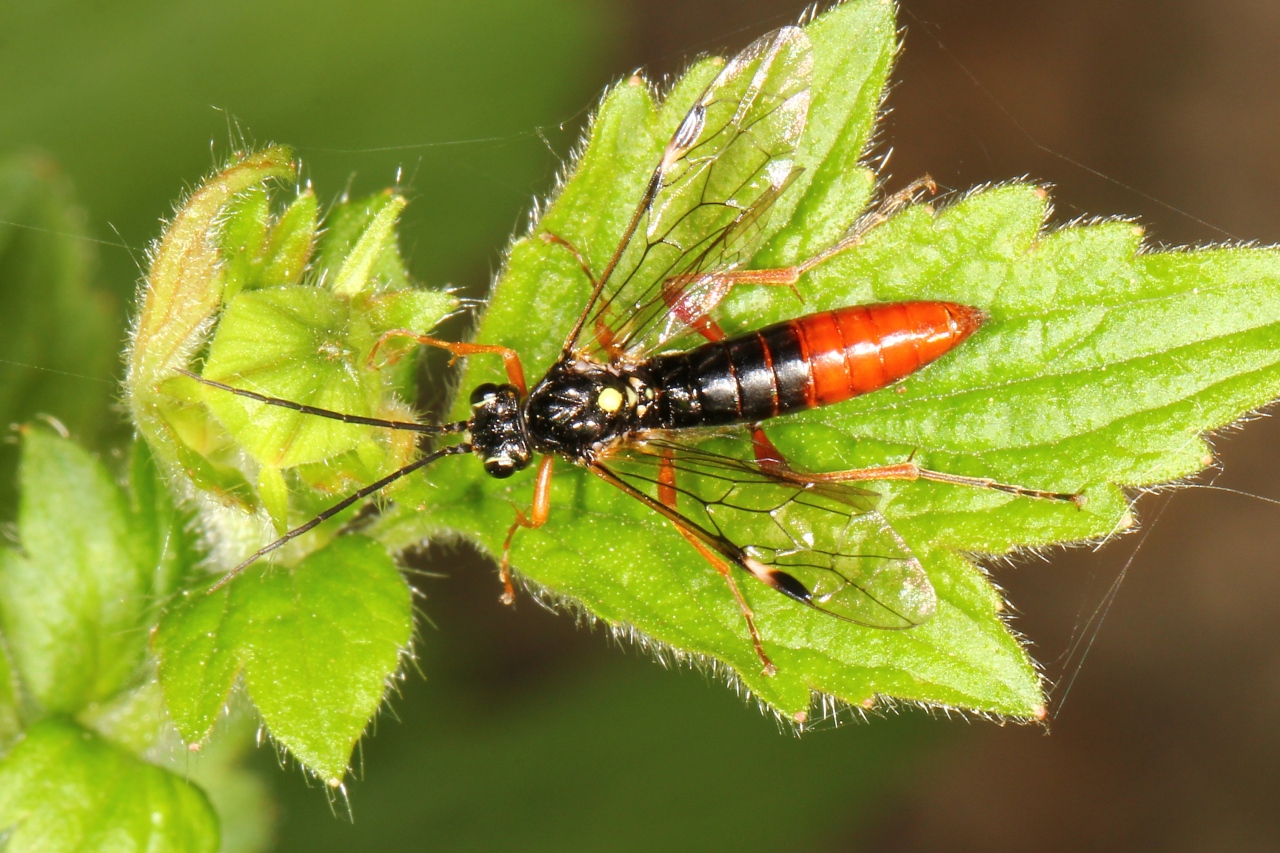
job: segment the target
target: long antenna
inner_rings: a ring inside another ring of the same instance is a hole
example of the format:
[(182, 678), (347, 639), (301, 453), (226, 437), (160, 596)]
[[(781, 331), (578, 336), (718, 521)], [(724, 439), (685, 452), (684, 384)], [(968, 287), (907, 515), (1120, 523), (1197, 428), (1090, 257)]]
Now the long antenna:
[(453, 434), (465, 431), (469, 425), (464, 421), (439, 425), (418, 423), (413, 421), (398, 421), (347, 414), (269, 396), (245, 389), (235, 387), (206, 378), (184, 369), (179, 369), (178, 372), (202, 384), (225, 391), (263, 403), (289, 409), (303, 413), (348, 423), (433, 435)]
[(305, 523), (287, 532), (279, 538), (260, 549), (248, 558), (230, 570), (209, 589), (209, 593), (217, 591), (262, 557), (280, 548), (293, 539), (307, 532), (361, 500), (383, 489), (394, 482), (446, 456), (472, 452), (472, 446), (465, 442), (436, 450), (366, 486), (321, 512)]

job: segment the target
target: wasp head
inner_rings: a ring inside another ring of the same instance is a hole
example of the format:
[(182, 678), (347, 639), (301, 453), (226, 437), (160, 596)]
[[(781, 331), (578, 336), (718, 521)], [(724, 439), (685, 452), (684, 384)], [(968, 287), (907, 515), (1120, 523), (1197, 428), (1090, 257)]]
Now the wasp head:
[(514, 386), (487, 383), (476, 387), (471, 396), (472, 417), (469, 426), (474, 453), (482, 459), (486, 473), (497, 478), (506, 478), (528, 466), (531, 459), (519, 392)]

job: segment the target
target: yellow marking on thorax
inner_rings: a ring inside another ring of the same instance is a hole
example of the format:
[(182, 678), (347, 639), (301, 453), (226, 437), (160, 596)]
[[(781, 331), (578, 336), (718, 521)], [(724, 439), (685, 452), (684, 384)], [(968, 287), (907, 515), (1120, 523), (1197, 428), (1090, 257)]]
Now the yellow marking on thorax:
[(615, 413), (620, 410), (623, 404), (624, 400), (623, 394), (615, 388), (606, 388), (600, 392), (597, 400), (597, 404), (601, 410), (610, 414)]

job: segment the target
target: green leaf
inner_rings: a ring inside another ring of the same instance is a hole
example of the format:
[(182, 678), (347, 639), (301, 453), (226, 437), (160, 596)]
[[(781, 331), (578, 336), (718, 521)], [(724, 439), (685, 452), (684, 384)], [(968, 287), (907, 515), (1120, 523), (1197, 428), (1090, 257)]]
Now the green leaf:
[(815, 20), (806, 30), (815, 57), (811, 86), (812, 104), (802, 144), (796, 155), (796, 163), (805, 169), (787, 196), (780, 200), (771, 220), (775, 230), (774, 239), (757, 254), (755, 267), (781, 266), (803, 260), (835, 242), (866, 208), (875, 186), (875, 173), (860, 162), (873, 129), (875, 113), (883, 97), (896, 47), (896, 26), (890, 5), (873, 2), (853, 2)]
[(18, 681), (3, 637), (0, 635), (0, 752), (6, 751), (9, 743), (21, 732), (21, 698)]
[(261, 282), (267, 286), (299, 284), (314, 249), (318, 227), (318, 204), (314, 192), (308, 188), (295, 199), (281, 216), (273, 230), (265, 249), (265, 255), (262, 265)]
[(316, 241), (318, 207), (314, 193), (309, 189), (301, 193), (278, 218), (272, 216), (270, 196), (264, 186), (253, 186), (232, 200), (224, 216), (220, 238), (222, 246), (224, 285), (222, 300), (229, 301), (242, 290), (299, 283), (305, 271)]
[(226, 705), (236, 678), (244, 666), (248, 651), (250, 608), (230, 599), (239, 586), (234, 585), (211, 593), (199, 588), (185, 592), (183, 600), (167, 612), (157, 628), (152, 642), (159, 661), (159, 674), (169, 715), (185, 741), (190, 744), (200, 744), (209, 734)]
[(18, 744), (0, 763), (0, 827), (7, 832), (5, 849), (11, 853), (107, 850), (187, 853), (218, 850), (218, 823), (204, 795), (181, 777), (122, 752), (87, 731), (63, 720), (49, 720), (32, 727)]
[(131, 678), (146, 645), (143, 617), (151, 603), (151, 567), (146, 563), (130, 515), (127, 499), (98, 460), (74, 444), (39, 429), (25, 431), (20, 477), (22, 493), (17, 526), (22, 550), (0, 549), (0, 622), (19, 675), (33, 699), (49, 712), (75, 712), (89, 703), (110, 697)]
[[(382, 378), (363, 363), (374, 337), (359, 313), (353, 315), (348, 302), (322, 289), (308, 286), (291, 286), (241, 293), (226, 308), (207, 359), (204, 374), (209, 379), (305, 404), (356, 415), (371, 416), (382, 388)], [(367, 430), (264, 404), (212, 388), (204, 388), (203, 397), (219, 421), (261, 463), (278, 469), (328, 459), (371, 439)]]
[[(393, 236), (393, 227), (406, 202), (402, 197), (388, 190), (371, 196), (341, 203), (326, 216), (325, 231), (316, 261), (317, 280), (332, 286), (335, 291), (350, 295), (362, 291), (371, 276), (384, 285), (400, 288), (408, 286), (409, 278), (401, 260)], [(338, 281), (344, 281), (343, 291), (336, 290)]]
[(264, 186), (253, 186), (239, 195), (228, 205), (220, 236), (224, 259), (224, 299), (228, 299), (246, 286), (253, 278), (265, 245), (270, 222), (270, 200)]
[(312, 554), (292, 570), (254, 571), (215, 592), (193, 591), (164, 618), (154, 638), (167, 705), (181, 735), (191, 744), (203, 741), (221, 712), (237, 676), (242, 670), (248, 691), (273, 737), (318, 776), (337, 785), (345, 773), (355, 743), (379, 706), (412, 634), (412, 615), (409, 589), (383, 547), (363, 537), (347, 536)]
[(174, 460), (179, 452), (156, 412), (164, 401), (156, 398), (160, 384), (174, 376), (200, 345), (223, 296), (225, 255), (219, 240), (224, 214), (238, 195), (272, 178), (293, 178), (295, 171), (289, 150), (270, 147), (262, 152), (244, 155), (210, 178), (187, 200), (156, 246), (151, 266), (140, 293), (139, 308), (127, 357), (128, 369), (125, 385), (131, 415), (154, 449), (166, 461)]
[(360, 293), (374, 283), (373, 273), (377, 262), (381, 259), (388, 248), (395, 249), (395, 225), (407, 202), (401, 195), (388, 195), (385, 203), (372, 218), (346, 257), (330, 285), (332, 292), (336, 295), (350, 298)]
[[(845, 403), (770, 422), (770, 434), (797, 467), (823, 472), (916, 459), (928, 468), (1087, 496), (1087, 507), (929, 482), (875, 484), (882, 512), (922, 562), (939, 598), (936, 617), (914, 629), (892, 632), (845, 623), (800, 606), (745, 577), (739, 578), (779, 674), (764, 676), (730, 591), (716, 573), (660, 517), (586, 472), (558, 461), (550, 522), (515, 536), (514, 565), (528, 582), (579, 603), (602, 621), (687, 654), (723, 662), (760, 699), (791, 718), (804, 719), (816, 692), (861, 705), (882, 696), (1029, 718), (1041, 715), (1045, 701), (1035, 667), (1003, 621), (1002, 599), (968, 554), (1002, 554), (1023, 547), (1103, 537), (1132, 525), (1123, 486), (1150, 485), (1196, 472), (1211, 459), (1201, 435), (1280, 395), (1280, 254), (1272, 250), (1138, 253), (1139, 229), (1122, 221), (1046, 232), (1047, 194), (1037, 187), (1017, 184), (976, 193), (942, 210), (917, 205), (867, 234), (864, 243), (802, 278), (803, 308), (779, 288), (739, 288), (715, 315), (731, 334), (791, 316), (853, 304), (921, 299), (950, 300), (982, 308), (991, 320), (963, 347), (898, 385)], [(810, 25), (816, 80), (806, 145), (808, 183), (794, 188), (794, 215), (785, 218), (753, 267), (806, 257), (839, 235), (863, 210), (867, 174), (853, 168), (868, 136), (896, 37), (889, 6), (871, 1), (842, 4)], [(597, 271), (613, 251), (671, 128), (697, 89), (680, 84), (656, 113), (642, 87), (625, 83), (606, 96), (577, 170), (538, 227), (574, 241)], [(532, 379), (549, 367), (586, 297), (586, 280), (562, 248), (529, 238), (516, 243), (477, 338), (517, 349)], [(499, 482), (463, 461), (409, 489), (376, 529), (380, 539), (398, 548), (433, 534), (463, 532), (497, 556), (512, 515), (510, 504), (530, 505), (532, 471)], [(462, 388), (502, 379), (497, 361), (472, 358)]]
[[(394, 226), (405, 200), (389, 193), (339, 205), (331, 213), (313, 265), (302, 273), (315, 239), (315, 195), (305, 192), (270, 226), (268, 209), (253, 191), (235, 201), (223, 237), (248, 246), (256, 260), (242, 279), (245, 289), (226, 301), (204, 360), (203, 377), (231, 387), (351, 415), (405, 420), (414, 417), (401, 400), (413, 391), (415, 360), (389, 366), (405, 349), (387, 347), (371, 362), (378, 340), (390, 330), (407, 329), (414, 334), (428, 332), (458, 306), (452, 294), (414, 286), (399, 256)], [(218, 545), (213, 561), (230, 567), (292, 525), (303, 523), (340, 494), (405, 465), (416, 450), (410, 433), (386, 434), (271, 405), (178, 376), (165, 383), (159, 429), (144, 433), (151, 442), (175, 451), (177, 479), (217, 497), (201, 506), (200, 522)], [(288, 554), (292, 559), (319, 546), (357, 507), (316, 533), (295, 541)], [(236, 252), (224, 248), (228, 268), (236, 267)], [(305, 487), (290, 494), (290, 482)], [(308, 284), (287, 283), (302, 277)]]
[(438, 291), (404, 289), (374, 295), (366, 303), (371, 323), (378, 329), (405, 329), (424, 333), (431, 330), (457, 306), (457, 300), (449, 294)]

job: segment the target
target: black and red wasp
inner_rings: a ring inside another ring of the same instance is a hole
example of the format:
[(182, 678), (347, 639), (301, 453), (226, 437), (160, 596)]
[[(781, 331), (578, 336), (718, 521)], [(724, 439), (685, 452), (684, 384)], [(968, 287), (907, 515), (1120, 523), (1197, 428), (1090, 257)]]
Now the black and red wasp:
[[(770, 211), (802, 171), (792, 161), (807, 122), (813, 59), (804, 31), (787, 26), (759, 39), (727, 63), (691, 108), (663, 152), (619, 244), (598, 275), (569, 241), (550, 233), (540, 236), (574, 256), (593, 287), (553, 366), (529, 391), (518, 353), (503, 346), (442, 341), (410, 330), (388, 331), (377, 344), (399, 336), (461, 356), (495, 353), (503, 358), (509, 382), (474, 388), (469, 420), (435, 425), (353, 416), (282, 400), (188, 374), (206, 384), (265, 403), (336, 420), (434, 436), (461, 435), (462, 441), (436, 449), (351, 495), (263, 548), (228, 573), (219, 586), (262, 557), (344, 509), (445, 456), (474, 453), (491, 477), (507, 478), (540, 457), (531, 509), (519, 511), (507, 534), (500, 563), (505, 602), (514, 600), (509, 553), (518, 529), (540, 527), (548, 520), (555, 459), (581, 466), (663, 516), (728, 581), (765, 672), (775, 671), (735, 577), (735, 569), (818, 611), (865, 626), (903, 630), (928, 620), (937, 600), (921, 564), (876, 509), (877, 494), (854, 483), (923, 479), (1043, 499), (1079, 501), (1079, 497), (924, 469), (914, 462), (813, 474), (792, 467), (764, 433), (762, 422), (788, 413), (835, 403), (888, 386), (945, 354), (972, 334), (984, 320), (981, 310), (955, 303), (926, 301), (858, 306), (816, 313), (730, 338), (709, 315), (735, 286), (795, 286), (806, 272), (860, 243), (864, 235), (933, 185), (926, 179), (889, 198), (831, 247), (793, 267), (743, 270), (761, 242)], [(707, 449), (706, 440), (735, 434), (745, 449), (737, 456)], [(702, 345), (678, 345), (697, 334)]]

